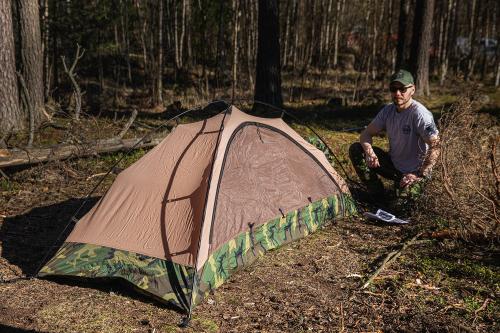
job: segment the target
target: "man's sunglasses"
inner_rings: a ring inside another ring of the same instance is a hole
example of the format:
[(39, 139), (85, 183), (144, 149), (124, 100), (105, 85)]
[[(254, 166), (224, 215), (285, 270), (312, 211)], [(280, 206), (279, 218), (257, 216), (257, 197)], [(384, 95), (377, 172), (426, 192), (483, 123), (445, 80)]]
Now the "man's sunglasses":
[(395, 92), (399, 91), (404, 94), (408, 89), (412, 87), (413, 86), (408, 86), (406, 87), (390, 87), (389, 89), (391, 93), (397, 93)]

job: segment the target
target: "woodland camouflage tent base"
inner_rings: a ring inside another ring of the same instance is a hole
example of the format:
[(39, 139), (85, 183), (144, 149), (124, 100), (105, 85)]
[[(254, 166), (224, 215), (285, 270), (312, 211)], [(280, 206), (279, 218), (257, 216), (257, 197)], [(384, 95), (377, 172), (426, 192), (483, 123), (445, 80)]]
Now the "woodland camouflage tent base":
[(58, 252), (39, 272), (39, 276), (57, 275), (93, 278), (119, 278), (127, 280), (142, 291), (190, 312), (206, 293), (224, 283), (233, 272), (270, 250), (314, 232), (329, 220), (354, 214), (356, 210), (345, 182), (330, 165), (323, 153), (307, 142), (279, 118), (273, 119), (253, 117), (240, 111), (233, 106), (217, 116), (199, 122), (177, 126), (168, 137), (143, 157), (121, 173), (104, 197), (81, 219)]

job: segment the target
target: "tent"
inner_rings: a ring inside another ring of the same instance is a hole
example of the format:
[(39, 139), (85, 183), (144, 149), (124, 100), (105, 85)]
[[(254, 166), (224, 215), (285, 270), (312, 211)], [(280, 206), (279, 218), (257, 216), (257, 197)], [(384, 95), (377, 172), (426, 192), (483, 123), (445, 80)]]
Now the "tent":
[(110, 189), (89, 212), (81, 218), (54, 257), (47, 262), (37, 275), (75, 276), (89, 278), (122, 278), (148, 294), (179, 307), (189, 312), (211, 290), (221, 285), (236, 270), (250, 263), (268, 251), (314, 232), (331, 219), (355, 214), (355, 207), (345, 182), (334, 170), (322, 152), (307, 142), (280, 118), (262, 118), (251, 116), (232, 106), (225, 111), (207, 120), (179, 125), (159, 144), (140, 159), (119, 174)]

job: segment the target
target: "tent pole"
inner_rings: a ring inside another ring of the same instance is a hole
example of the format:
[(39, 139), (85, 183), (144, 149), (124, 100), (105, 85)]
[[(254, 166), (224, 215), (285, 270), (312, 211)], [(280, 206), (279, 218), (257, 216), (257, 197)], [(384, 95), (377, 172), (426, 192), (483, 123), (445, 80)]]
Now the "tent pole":
[(178, 327), (184, 328), (188, 327), (191, 319), (194, 302), (195, 291), (197, 286), (197, 270), (199, 254), (204, 223), (208, 198), (215, 161), (217, 154), (224, 125), (225, 119), (230, 109), (231, 105), (229, 103), (225, 103), (229, 105), (227, 109), (224, 111), (224, 115), (221, 122), (215, 148), (212, 159), (211, 169), (209, 174), (210, 176), (208, 180), (207, 189), (205, 199), (203, 214), (201, 221), (202, 223), (199, 236), (196, 257), (193, 276), (192, 281), (192, 286), (190, 298), (190, 302), (188, 312), (186, 316), (182, 318), (181, 322)]

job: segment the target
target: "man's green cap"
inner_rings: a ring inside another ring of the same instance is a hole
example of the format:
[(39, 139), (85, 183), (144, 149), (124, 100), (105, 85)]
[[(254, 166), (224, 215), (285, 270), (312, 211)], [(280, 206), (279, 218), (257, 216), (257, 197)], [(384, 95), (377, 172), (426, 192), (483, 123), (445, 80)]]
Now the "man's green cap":
[(414, 81), (413, 77), (411, 73), (405, 70), (400, 70), (391, 75), (390, 80), (390, 84), (395, 83), (393, 82), (398, 82), (404, 85), (404, 86), (413, 85)]

